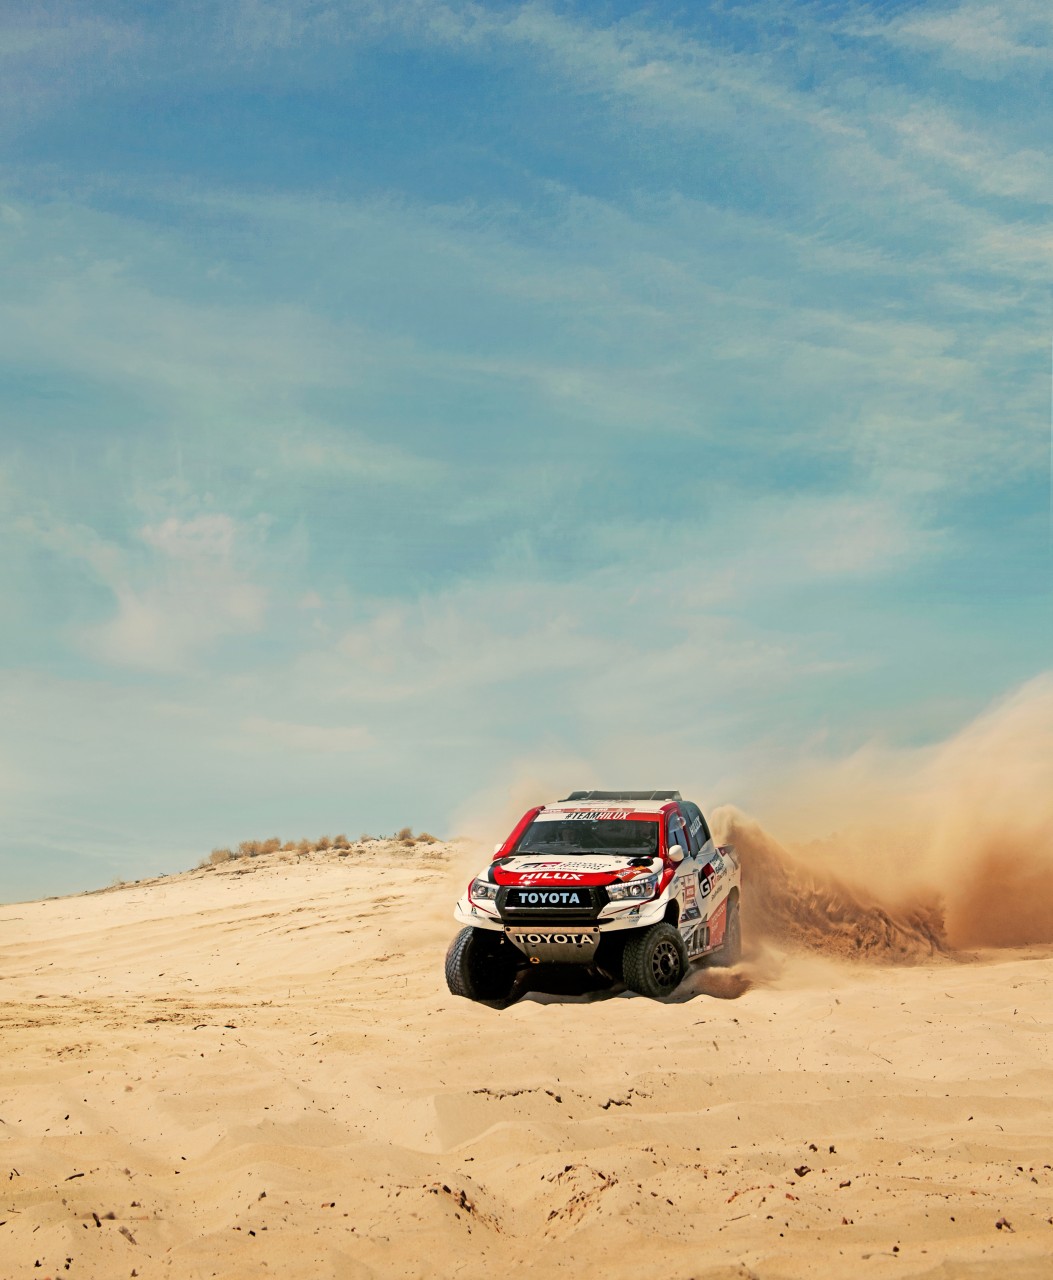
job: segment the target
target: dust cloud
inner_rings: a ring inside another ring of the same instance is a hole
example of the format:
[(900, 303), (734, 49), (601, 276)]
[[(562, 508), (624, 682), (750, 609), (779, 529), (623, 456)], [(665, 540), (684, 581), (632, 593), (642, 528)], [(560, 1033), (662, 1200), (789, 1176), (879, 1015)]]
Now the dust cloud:
[(863, 887), (825, 870), (811, 867), (794, 856), (756, 822), (735, 810), (721, 809), (713, 817), (722, 842), (734, 846), (742, 861), (742, 895), (743, 933), (747, 939), (772, 941), (784, 946), (801, 947), (844, 958), (859, 957), (884, 960), (917, 961), (946, 949), (945, 929), (938, 900), (932, 898), (896, 905), (882, 901)]
[(849, 761), (807, 765), (792, 783), (796, 817), (807, 810), (817, 826), (828, 810), (849, 821), (842, 834), (782, 843), (756, 820), (729, 806), (711, 815), (719, 842), (734, 845), (742, 859), (744, 935), (835, 956), (914, 962), (962, 948), (1026, 946), (1053, 942), (1053, 676), (1045, 675), (1019, 689), (946, 742), (925, 751), (861, 753)]
[(951, 945), (1001, 947), (1053, 942), (1053, 675), (1026, 685), (1017, 694), (969, 726), (938, 753), (926, 782), (925, 795), (939, 816), (927, 853), (925, 872), (945, 896), (947, 933)]

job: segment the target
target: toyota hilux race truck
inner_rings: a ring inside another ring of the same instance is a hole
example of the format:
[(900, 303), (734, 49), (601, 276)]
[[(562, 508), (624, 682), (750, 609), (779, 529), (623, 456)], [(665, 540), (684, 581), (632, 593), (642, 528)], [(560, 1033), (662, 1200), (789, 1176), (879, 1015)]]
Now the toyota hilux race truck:
[(670, 994), (679, 985), (693, 959), (726, 966), (738, 962), (740, 951), (740, 867), (733, 848), (716, 846), (700, 808), (674, 791), (578, 791), (558, 803), (531, 808), (497, 849), (489, 866), (471, 881), (454, 914), (464, 927), (448, 947), (445, 970), (450, 992), (475, 1000), (508, 1001), (523, 984), (519, 980), (535, 966), (586, 966), (598, 979), (623, 983), (631, 990), (655, 998)]

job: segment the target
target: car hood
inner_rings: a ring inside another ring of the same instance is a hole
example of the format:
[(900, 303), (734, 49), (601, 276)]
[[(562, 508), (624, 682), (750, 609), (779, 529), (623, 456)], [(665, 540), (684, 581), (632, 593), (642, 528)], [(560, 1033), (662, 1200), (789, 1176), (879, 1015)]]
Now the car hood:
[(627, 857), (599, 854), (561, 857), (550, 855), (522, 855), (504, 859), (492, 865), (493, 880), (499, 885), (554, 885), (571, 884), (602, 885), (629, 880), (659, 871), (663, 864), (658, 856), (649, 860), (646, 865), (630, 866)]

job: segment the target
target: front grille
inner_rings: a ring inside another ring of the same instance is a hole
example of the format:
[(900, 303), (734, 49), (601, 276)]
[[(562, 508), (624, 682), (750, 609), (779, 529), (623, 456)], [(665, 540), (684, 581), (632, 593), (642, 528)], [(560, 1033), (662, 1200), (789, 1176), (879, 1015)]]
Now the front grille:
[(498, 890), (496, 905), (501, 918), (508, 921), (552, 924), (579, 923), (595, 920), (602, 908), (609, 900), (605, 889), (591, 886), (566, 886), (531, 885), (527, 886), (503, 886)]

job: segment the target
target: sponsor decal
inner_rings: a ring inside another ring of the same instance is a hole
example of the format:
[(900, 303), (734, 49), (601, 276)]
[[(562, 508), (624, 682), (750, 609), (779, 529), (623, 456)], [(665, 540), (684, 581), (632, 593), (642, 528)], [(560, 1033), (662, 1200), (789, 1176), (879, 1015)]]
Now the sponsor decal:
[(612, 860), (598, 861), (574, 858), (572, 865), (562, 861), (551, 865), (561, 869), (539, 870), (534, 863), (519, 863), (507, 865), (501, 869), (506, 873), (518, 877), (523, 883), (543, 881), (548, 882), (576, 882), (582, 879), (585, 874), (596, 873), (611, 873), (626, 868), (623, 860)]
[(689, 903), (695, 901), (696, 891), (696, 884), (694, 879), (690, 878), (686, 878), (683, 883), (684, 897), (685, 903)]
[(681, 916), (681, 921), (698, 920), (701, 916), (700, 906), (695, 902), (687, 906)]
[(724, 874), (726, 870), (726, 866), (718, 851), (711, 856), (710, 865), (718, 875)]
[(652, 874), (650, 865), (646, 867), (632, 867), (619, 871), (615, 879), (620, 882), (627, 881), (647, 875)]
[(509, 905), (550, 906), (582, 906), (582, 892), (570, 890), (549, 890), (520, 888), (512, 891), (509, 896), (515, 895), (516, 901)]
[(616, 809), (580, 810), (576, 809), (548, 809), (537, 815), (535, 821), (586, 821), (625, 820), (629, 818), (633, 812), (630, 808)]
[(558, 871), (560, 872), (525, 872), (519, 875), (519, 884), (531, 884), (555, 882), (560, 883), (577, 883), (583, 878), (579, 873)]
[(588, 932), (573, 932), (569, 931), (549, 932), (525, 932), (513, 931), (511, 935), (514, 942), (521, 945), (533, 946), (544, 945), (566, 945), (579, 947), (590, 946), (595, 940), (595, 934)]
[(698, 835), (701, 831), (701, 817), (695, 817), (691, 825), (690, 830), (691, 834)]
[(707, 944), (712, 947), (718, 947), (723, 941), (726, 928), (727, 910), (727, 901), (726, 899), (714, 913), (710, 922), (710, 935)]
[(721, 846), (719, 849), (719, 854), (730, 863), (733, 868), (740, 866), (740, 860), (736, 854), (733, 846)]
[(566, 820), (596, 821), (613, 820), (626, 820), (631, 810), (609, 810), (575, 811), (567, 812), (564, 816)]

